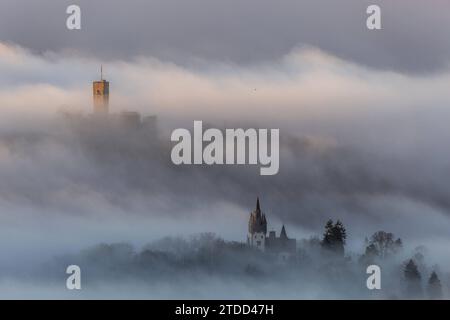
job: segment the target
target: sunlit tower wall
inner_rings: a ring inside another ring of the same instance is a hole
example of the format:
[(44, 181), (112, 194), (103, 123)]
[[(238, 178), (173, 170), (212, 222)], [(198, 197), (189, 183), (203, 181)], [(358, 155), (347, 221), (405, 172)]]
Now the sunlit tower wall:
[(93, 98), (94, 110), (94, 114), (99, 115), (107, 115), (109, 111), (109, 82), (103, 79), (103, 74), (101, 71), (101, 80), (99, 81), (94, 81), (93, 84)]

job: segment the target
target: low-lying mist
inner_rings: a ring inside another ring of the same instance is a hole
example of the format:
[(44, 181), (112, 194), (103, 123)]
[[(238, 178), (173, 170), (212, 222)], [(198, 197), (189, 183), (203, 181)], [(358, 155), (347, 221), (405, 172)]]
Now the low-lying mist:
[[(387, 253), (373, 255), (367, 249), (365, 253), (340, 255), (323, 247), (317, 236), (299, 241), (297, 253), (284, 262), (269, 253), (264, 253), (241, 242), (225, 241), (210, 233), (205, 233), (188, 237), (166, 237), (152, 242), (139, 249), (127, 243), (100, 244), (86, 248), (77, 253), (56, 256), (26, 272), (16, 272), (0, 279), (1, 296), (9, 298), (19, 297), (32, 298), (67, 298), (84, 299), (89, 298), (180, 299), (363, 299), (448, 298), (450, 274), (441, 270), (438, 266), (429, 264), (429, 252), (422, 246), (409, 251), (401, 246), (391, 251), (392, 247), (384, 246)], [(65, 287), (66, 275), (63, 270), (74, 263), (81, 268), (82, 288), (78, 291), (68, 291)], [(366, 267), (371, 264), (377, 264), (382, 269), (382, 290), (368, 290), (366, 286)], [(439, 276), (438, 295), (434, 295), (428, 280), (433, 271)], [(411, 260), (420, 274), (418, 279), (408, 279), (407, 265)]]

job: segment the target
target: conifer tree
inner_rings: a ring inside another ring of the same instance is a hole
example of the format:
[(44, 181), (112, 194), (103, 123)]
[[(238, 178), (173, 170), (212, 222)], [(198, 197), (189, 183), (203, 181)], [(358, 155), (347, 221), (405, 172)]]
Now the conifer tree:
[(407, 297), (412, 298), (419, 298), (422, 296), (421, 275), (418, 269), (416, 264), (413, 259), (410, 259), (406, 265), (404, 269), (404, 276), (406, 283), (406, 293)]
[(441, 283), (435, 271), (433, 271), (428, 281), (428, 283), (427, 292), (430, 299), (442, 299), (442, 288)]
[(322, 245), (327, 248), (329, 248), (332, 246), (333, 240), (333, 222), (330, 218), (330, 220), (328, 220), (325, 226), (325, 231), (323, 236)]
[(347, 235), (346, 234), (346, 230), (342, 222), (338, 220), (334, 225), (331, 219), (327, 221), (325, 226), (325, 230), (322, 241), (322, 247), (343, 256), (344, 254), (344, 248)]

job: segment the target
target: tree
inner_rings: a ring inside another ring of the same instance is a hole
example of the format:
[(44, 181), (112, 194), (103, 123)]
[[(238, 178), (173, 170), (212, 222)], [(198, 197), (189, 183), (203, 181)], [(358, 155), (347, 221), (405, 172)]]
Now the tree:
[(378, 231), (373, 234), (370, 238), (371, 239), (366, 241), (366, 250), (365, 255), (369, 258), (380, 257), (378, 258), (384, 259), (392, 255), (397, 253), (402, 247), (402, 242), (400, 238), (395, 239), (394, 234), (383, 231)]
[(404, 276), (406, 283), (406, 293), (408, 297), (413, 298), (419, 298), (422, 294), (421, 279), (421, 275), (413, 259), (410, 259), (406, 265), (404, 269)]
[(333, 241), (333, 222), (330, 218), (330, 220), (328, 220), (325, 226), (325, 231), (323, 236), (322, 245), (325, 247), (329, 247), (332, 245)]
[(371, 257), (374, 257), (379, 256), (379, 252), (377, 248), (374, 244), (369, 244), (366, 248), (365, 252), (365, 256), (373, 258)]
[(338, 220), (335, 225), (333, 229), (335, 240), (343, 245), (345, 245), (346, 237), (346, 230), (344, 226), (341, 221)]
[(331, 219), (327, 221), (325, 226), (325, 230), (322, 241), (322, 247), (330, 250), (340, 255), (344, 256), (344, 249), (346, 238), (346, 230), (342, 222), (338, 220), (334, 225)]
[(441, 283), (435, 271), (433, 271), (428, 281), (428, 283), (427, 292), (430, 299), (442, 299), (442, 288)]

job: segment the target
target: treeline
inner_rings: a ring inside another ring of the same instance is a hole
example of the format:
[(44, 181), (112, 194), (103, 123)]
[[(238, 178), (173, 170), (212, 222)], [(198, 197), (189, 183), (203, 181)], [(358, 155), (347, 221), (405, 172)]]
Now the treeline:
[[(422, 285), (424, 275), (420, 272), (417, 263), (423, 263), (424, 257), (422, 253), (418, 252), (411, 258), (403, 262), (402, 266), (402, 275), (406, 288), (405, 293), (408, 298), (418, 298), (427, 297), (433, 299), (442, 299), (443, 295), (443, 290), (442, 285), (436, 270), (432, 270), (428, 276), (425, 287)], [(371, 237), (365, 239), (365, 251), (359, 258), (359, 263), (366, 265), (375, 264), (379, 264), (394, 257), (403, 251), (403, 243), (401, 239), (395, 237), (393, 233), (383, 231), (379, 231), (374, 233)], [(335, 224), (331, 219), (326, 222), (324, 233), (320, 242), (322, 248), (331, 253), (336, 257), (345, 257), (345, 246), (347, 237), (347, 233), (343, 223), (338, 220)]]
[[(89, 284), (100, 281), (110, 282), (131, 279), (140, 283), (179, 286), (200, 286), (206, 281), (221, 281), (226, 284), (235, 283), (249, 290), (258, 292), (268, 286), (278, 293), (272, 297), (281, 298), (289, 297), (314, 298), (406, 298), (411, 299), (422, 298), (440, 299), (447, 296), (448, 278), (442, 278), (445, 274), (436, 266), (429, 268), (426, 262), (428, 258), (424, 247), (417, 247), (411, 255), (405, 254), (403, 241), (389, 232), (379, 231), (364, 240), (362, 253), (356, 253), (346, 250), (348, 234), (343, 222), (330, 220), (326, 222), (323, 235), (298, 241), (297, 252), (291, 255), (289, 259), (281, 261), (273, 254), (250, 247), (245, 243), (226, 241), (211, 233), (205, 233), (189, 237), (167, 237), (151, 243), (138, 250), (128, 243), (102, 244), (86, 249), (76, 255), (59, 257), (57, 270), (69, 264), (78, 264), (83, 271), (83, 279)], [(369, 291), (366, 286), (366, 267), (372, 264), (380, 266), (382, 270), (382, 290)], [(45, 274), (50, 269), (46, 265)]]

